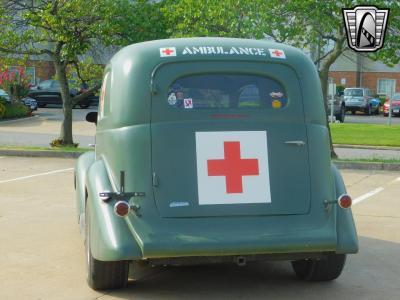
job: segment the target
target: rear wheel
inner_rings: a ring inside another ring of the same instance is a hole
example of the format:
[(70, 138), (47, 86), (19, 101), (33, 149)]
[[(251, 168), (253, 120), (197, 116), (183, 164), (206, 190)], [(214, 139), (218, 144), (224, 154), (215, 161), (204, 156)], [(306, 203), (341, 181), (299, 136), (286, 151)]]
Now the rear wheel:
[(365, 114), (367, 115), (371, 115), (371, 107), (369, 104), (365, 109)]
[(129, 264), (127, 261), (112, 261), (112, 262), (96, 260), (91, 254), (90, 239), (90, 219), (88, 211), (88, 208), (86, 208), (85, 223), (85, 245), (87, 264), (87, 281), (90, 287), (95, 290), (114, 289), (122, 288), (126, 286), (128, 280)]
[(313, 259), (307, 260), (292, 261), (292, 266), (298, 278), (309, 281), (330, 281), (335, 279), (339, 277), (342, 271), (345, 264), (346, 258), (346, 254), (333, 254), (335, 253), (327, 255), (321, 259), (317, 260)]
[(337, 116), (336, 114), (336, 119), (341, 123), (343, 123), (345, 118), (345, 107), (343, 106), (341, 106), (340, 112)]

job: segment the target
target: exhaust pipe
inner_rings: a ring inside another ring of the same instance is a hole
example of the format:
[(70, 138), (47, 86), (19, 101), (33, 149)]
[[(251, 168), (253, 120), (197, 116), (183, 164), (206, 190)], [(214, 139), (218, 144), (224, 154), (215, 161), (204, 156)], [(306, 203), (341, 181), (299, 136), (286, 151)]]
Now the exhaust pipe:
[(235, 258), (235, 262), (239, 267), (243, 267), (246, 266), (246, 258), (242, 256), (239, 256)]

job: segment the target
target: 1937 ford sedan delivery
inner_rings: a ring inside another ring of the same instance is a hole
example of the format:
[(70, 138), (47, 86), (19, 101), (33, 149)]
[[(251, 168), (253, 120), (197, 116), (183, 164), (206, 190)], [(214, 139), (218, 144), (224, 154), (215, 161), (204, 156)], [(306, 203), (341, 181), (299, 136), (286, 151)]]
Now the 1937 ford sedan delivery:
[(346, 254), (358, 252), (358, 241), (350, 207), (352, 199), (347, 195), (341, 176), (330, 160), (329, 137), (318, 74), (311, 60), (299, 50), (285, 45), (265, 41), (213, 38), (154, 40), (125, 47), (115, 55), (105, 69), (98, 116), (88, 115), (88, 120), (97, 123), (95, 151), (83, 154), (76, 164), (76, 194), (79, 222), (84, 233), (87, 256), (89, 285), (96, 290), (123, 287), (126, 283), (131, 262), (145, 261), (150, 265), (173, 265), (231, 261), (243, 266), (249, 260), (290, 259), (297, 277), (308, 280), (332, 280), (338, 277), (343, 269)]

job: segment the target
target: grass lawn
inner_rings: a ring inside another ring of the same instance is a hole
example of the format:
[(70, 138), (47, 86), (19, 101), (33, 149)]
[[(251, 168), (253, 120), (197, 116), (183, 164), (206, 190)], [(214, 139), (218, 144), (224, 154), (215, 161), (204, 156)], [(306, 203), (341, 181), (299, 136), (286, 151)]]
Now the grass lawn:
[(333, 143), (336, 144), (368, 145), (377, 146), (395, 146), (400, 147), (400, 125), (394, 125), (390, 126), (386, 125), (368, 124), (339, 124), (335, 123), (330, 125)]

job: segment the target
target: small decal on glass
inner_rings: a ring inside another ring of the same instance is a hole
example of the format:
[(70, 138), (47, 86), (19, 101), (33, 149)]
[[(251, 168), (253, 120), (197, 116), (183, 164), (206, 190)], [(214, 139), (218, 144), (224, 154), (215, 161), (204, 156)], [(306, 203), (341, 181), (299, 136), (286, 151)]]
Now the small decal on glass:
[(193, 102), (192, 98), (188, 98), (184, 99), (184, 108), (187, 109), (192, 109), (193, 107)]
[(170, 93), (168, 97), (168, 104), (172, 106), (176, 104), (177, 103), (177, 99), (175, 93)]

